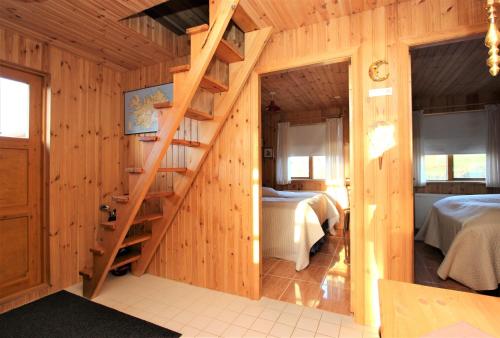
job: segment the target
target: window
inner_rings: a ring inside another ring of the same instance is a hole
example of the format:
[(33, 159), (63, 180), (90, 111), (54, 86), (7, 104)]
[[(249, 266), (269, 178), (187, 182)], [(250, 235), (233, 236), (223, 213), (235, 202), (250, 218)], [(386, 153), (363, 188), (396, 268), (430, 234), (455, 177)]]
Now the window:
[(325, 179), (326, 177), (325, 170), (326, 172), (326, 157), (324, 156), (313, 156), (313, 179)]
[(29, 105), (30, 101), (29, 94), (29, 85), (25, 83), (5, 78), (0, 78), (0, 136), (6, 137), (23, 138), (29, 138)]
[(293, 157), (289, 157), (288, 164), (290, 172), (290, 176), (293, 178), (303, 178), (308, 179), (310, 176), (310, 160), (309, 156), (291, 156)]
[(448, 155), (425, 155), (425, 173), (427, 180), (444, 181), (448, 179)]
[(486, 176), (486, 154), (461, 154), (459, 155), (453, 155), (453, 179), (484, 179)]
[(432, 181), (474, 180), (484, 180), (486, 175), (486, 154), (455, 154), (453, 155), (425, 155), (425, 172), (427, 180)]
[(290, 156), (288, 162), (290, 174), (293, 179), (325, 179), (326, 160), (325, 156)]

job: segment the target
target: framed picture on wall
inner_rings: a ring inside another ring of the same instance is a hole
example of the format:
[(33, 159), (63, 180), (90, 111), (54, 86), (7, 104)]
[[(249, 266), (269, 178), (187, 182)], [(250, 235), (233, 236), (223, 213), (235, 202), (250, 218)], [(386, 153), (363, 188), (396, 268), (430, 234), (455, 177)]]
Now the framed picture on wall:
[(269, 147), (265, 147), (264, 149), (263, 147), (263, 157), (266, 158), (273, 158), (273, 148)]
[(158, 110), (154, 109), (153, 105), (160, 102), (171, 101), (173, 98), (173, 82), (161, 85), (130, 91), (124, 93), (124, 131), (125, 135), (129, 135), (143, 133), (157, 132), (159, 127), (158, 124)]

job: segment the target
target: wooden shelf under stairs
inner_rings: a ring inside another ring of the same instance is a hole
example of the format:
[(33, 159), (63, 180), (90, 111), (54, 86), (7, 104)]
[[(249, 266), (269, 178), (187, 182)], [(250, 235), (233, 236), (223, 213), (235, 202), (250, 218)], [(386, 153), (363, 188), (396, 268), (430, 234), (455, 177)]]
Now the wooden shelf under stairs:
[(139, 251), (132, 251), (128, 253), (123, 255), (117, 256), (114, 261), (109, 270), (113, 270), (130, 263), (132, 263), (136, 261), (140, 258), (141, 254)]
[[(171, 173), (185, 173), (187, 172), (187, 168), (183, 167), (179, 167), (177, 168), (160, 168), (157, 170), (158, 172)], [(126, 172), (130, 174), (142, 174), (144, 171), (144, 169), (142, 168), (126, 168)]]

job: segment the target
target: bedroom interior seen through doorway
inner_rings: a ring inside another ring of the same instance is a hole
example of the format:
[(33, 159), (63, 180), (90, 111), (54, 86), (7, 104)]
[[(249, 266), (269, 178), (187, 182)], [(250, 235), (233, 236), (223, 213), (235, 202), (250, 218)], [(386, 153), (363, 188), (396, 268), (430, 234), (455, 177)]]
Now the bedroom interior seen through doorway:
[[(415, 219), (414, 271), (415, 283), (442, 288), (499, 295), (497, 278), (490, 264), (500, 259), (494, 249), (495, 236), (490, 233), (489, 226), (499, 226), (490, 224), (488, 218), (500, 219), (500, 215), (494, 215), (496, 209), (500, 209), (500, 177), (489, 169), (498, 165), (499, 157), (498, 150), (500, 122), (500, 89), (498, 79), (491, 76), (483, 63), (488, 54), (484, 47), (484, 39), (482, 37), (428, 46), (422, 46), (411, 49), (412, 79), (414, 195)], [(462, 61), (460, 67), (455, 67), (457, 59)]]
[(350, 184), (349, 141), (349, 61), (343, 61), (292, 69), (261, 75), (261, 108), (262, 179), (261, 255), (262, 259), (261, 270), (262, 296), (319, 309), (345, 314), (351, 314), (351, 280), (349, 224), (349, 192)]

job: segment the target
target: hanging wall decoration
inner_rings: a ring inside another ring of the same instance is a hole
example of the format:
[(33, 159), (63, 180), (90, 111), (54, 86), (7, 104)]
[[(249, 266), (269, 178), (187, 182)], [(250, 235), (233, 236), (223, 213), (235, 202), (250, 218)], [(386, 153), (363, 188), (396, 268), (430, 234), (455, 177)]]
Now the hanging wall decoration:
[(124, 129), (125, 135), (156, 132), (158, 131), (158, 110), (154, 108), (154, 104), (169, 101), (171, 102), (173, 98), (173, 83), (170, 83), (161, 85), (130, 91), (124, 93)]

